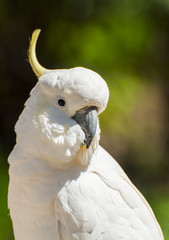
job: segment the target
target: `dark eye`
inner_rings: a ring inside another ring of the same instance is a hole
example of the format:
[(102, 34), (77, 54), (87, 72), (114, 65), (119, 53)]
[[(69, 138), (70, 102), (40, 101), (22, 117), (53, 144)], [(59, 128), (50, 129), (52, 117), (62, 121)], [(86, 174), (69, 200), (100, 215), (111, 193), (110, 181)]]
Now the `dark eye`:
[(59, 100), (58, 98), (58, 104), (60, 107), (64, 107), (65, 105), (66, 104), (64, 99), (60, 98)]
[(55, 101), (56, 107), (62, 110), (66, 110), (67, 108), (67, 104), (65, 98), (61, 96), (57, 96), (59, 97), (56, 97)]

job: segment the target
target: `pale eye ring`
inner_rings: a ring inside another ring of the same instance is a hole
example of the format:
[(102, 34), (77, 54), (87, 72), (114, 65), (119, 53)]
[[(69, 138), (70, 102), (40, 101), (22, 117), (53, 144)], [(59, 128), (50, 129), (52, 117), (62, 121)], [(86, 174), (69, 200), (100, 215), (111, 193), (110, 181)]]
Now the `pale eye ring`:
[(67, 109), (67, 106), (66, 101), (64, 97), (58, 96), (56, 100), (56, 104), (58, 108), (63, 110)]

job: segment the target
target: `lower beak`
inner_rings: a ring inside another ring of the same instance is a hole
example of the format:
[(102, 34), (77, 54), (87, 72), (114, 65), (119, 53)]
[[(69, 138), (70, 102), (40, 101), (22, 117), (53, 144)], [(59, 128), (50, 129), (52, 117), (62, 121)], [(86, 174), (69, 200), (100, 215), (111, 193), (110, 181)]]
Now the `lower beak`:
[(86, 144), (86, 148), (89, 148), (96, 133), (97, 127), (97, 107), (93, 107), (93, 106), (91, 107), (87, 107), (83, 108), (76, 112), (76, 114), (72, 117), (81, 127), (85, 134), (85, 139), (84, 144)]

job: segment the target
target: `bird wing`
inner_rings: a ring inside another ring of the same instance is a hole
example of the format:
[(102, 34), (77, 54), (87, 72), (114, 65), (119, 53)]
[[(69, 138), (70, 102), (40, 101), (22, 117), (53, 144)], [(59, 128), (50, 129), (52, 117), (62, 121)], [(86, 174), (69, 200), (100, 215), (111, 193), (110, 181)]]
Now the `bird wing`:
[(115, 240), (119, 239), (126, 240), (162, 240), (163, 236), (160, 228), (151, 209), (146, 201), (139, 191), (134, 186), (118, 164), (106, 151), (99, 147), (98, 153), (94, 158), (87, 172), (82, 172), (79, 177), (66, 183), (59, 193), (55, 204), (56, 214), (58, 218), (58, 229), (60, 240)]
[[(159, 225), (151, 208), (146, 200), (136, 187), (135, 187), (119, 165), (102, 147), (99, 147), (99, 150), (97, 162), (94, 163), (94, 167), (93, 172), (99, 176), (102, 180), (110, 189), (110, 191), (116, 191), (120, 194), (121, 198), (126, 205), (126, 206), (130, 211), (130, 216), (128, 219), (132, 228), (136, 230), (138, 235), (140, 231), (140, 237), (143, 236), (143, 239), (164, 239), (161, 229)], [(137, 239), (142, 239), (141, 237)]]

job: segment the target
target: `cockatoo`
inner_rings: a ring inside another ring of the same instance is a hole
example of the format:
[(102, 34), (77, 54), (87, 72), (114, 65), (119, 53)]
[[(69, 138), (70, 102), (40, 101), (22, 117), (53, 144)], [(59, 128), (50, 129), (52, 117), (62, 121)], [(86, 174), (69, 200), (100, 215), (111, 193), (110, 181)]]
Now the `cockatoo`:
[(109, 95), (109, 91), (106, 82), (94, 71), (81, 67), (59, 70), (52, 70), (46, 69), (39, 64), (36, 55), (36, 45), (40, 30), (36, 29), (32, 35), (29, 50), (29, 60), (32, 67), (39, 80), (31, 92), (30, 97), (25, 103), (25, 107), (16, 124), (15, 129), (17, 135), (16, 144), (9, 157), (10, 170), (9, 168), (10, 179), (8, 196), (10, 212), (13, 224), (15, 240), (131, 240), (164, 240), (161, 229), (150, 206), (142, 195), (132, 183), (119, 165), (99, 144), (100, 132), (98, 116), (106, 107)]

